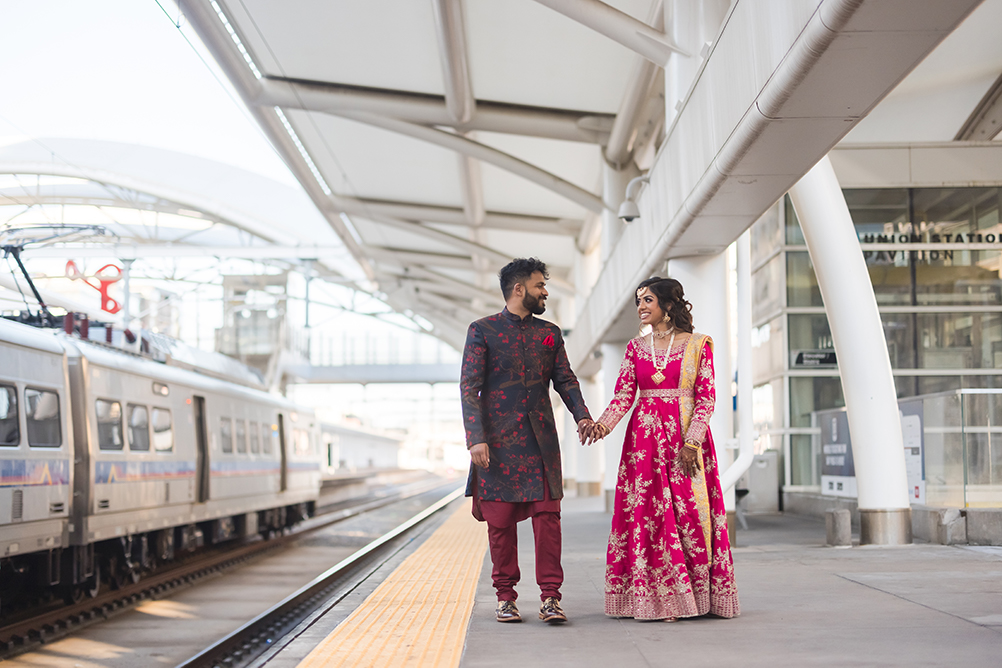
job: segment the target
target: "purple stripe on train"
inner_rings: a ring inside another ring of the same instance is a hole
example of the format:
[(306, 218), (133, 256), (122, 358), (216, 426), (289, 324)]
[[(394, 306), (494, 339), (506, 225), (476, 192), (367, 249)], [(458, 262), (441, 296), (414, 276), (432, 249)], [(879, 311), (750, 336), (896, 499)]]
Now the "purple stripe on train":
[(42, 486), (65, 485), (69, 484), (69, 459), (6, 459), (0, 461), (0, 487)]
[(195, 467), (194, 462), (188, 461), (108, 461), (96, 461), (95, 468), (95, 484), (102, 484), (132, 482), (141, 482), (153, 480), (168, 480), (189, 478), (195, 476)]

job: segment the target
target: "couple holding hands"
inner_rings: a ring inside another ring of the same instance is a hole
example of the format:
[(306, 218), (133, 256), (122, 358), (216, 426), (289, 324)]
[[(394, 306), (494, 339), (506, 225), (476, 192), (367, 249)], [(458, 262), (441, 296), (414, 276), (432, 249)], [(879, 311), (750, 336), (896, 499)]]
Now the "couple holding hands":
[(711, 338), (693, 332), (689, 305), (679, 281), (655, 277), (641, 282), (635, 293), (640, 324), (651, 331), (629, 341), (611, 402), (598, 421), (592, 421), (564, 349), (560, 328), (537, 317), (545, 311), (547, 268), (538, 258), (514, 259), (498, 273), (506, 309), (470, 324), (463, 356), (461, 380), (462, 408), (471, 464), (466, 496), (473, 496), (473, 515), (487, 524), (498, 622), (521, 622), (515, 589), (520, 577), (517, 556), (517, 522), (531, 518), (534, 530), (537, 583), (542, 591), (539, 618), (546, 622), (567, 621), (560, 604), (562, 585), (560, 503), (563, 494), (560, 452), (549, 393), (550, 383), (576, 420), (581, 443), (589, 444), (608, 435), (634, 405), (618, 471), (605, 577), (605, 615), (667, 621), (708, 614), (731, 618), (740, 612), (713, 440), (707, 425), (715, 402)]

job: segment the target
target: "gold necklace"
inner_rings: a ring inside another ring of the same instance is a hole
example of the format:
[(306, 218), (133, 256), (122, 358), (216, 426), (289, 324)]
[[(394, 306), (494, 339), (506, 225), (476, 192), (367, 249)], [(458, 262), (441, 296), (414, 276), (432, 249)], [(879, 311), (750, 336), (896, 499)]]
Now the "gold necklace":
[(654, 332), (652, 328), (650, 344), (653, 365), (656, 371), (652, 375), (652, 380), (657, 384), (663, 382), (665, 378), (663, 371), (666, 369), (675, 337), (676, 332), (675, 328), (672, 328), (668, 345), (664, 359), (664, 363), (659, 366), (656, 348), (654, 346)]

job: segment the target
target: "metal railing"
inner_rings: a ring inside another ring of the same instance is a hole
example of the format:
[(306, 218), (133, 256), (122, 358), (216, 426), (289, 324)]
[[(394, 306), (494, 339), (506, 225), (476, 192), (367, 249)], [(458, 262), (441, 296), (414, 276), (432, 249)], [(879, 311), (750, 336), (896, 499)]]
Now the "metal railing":
[[(1002, 388), (984, 389), (970, 388), (902, 398), (897, 402), (904, 418), (902, 424), (905, 440), (905, 454), (909, 469), (909, 492), (913, 502), (939, 507), (1002, 507)], [(822, 434), (819, 428), (816, 434), (812, 434), (811, 456), (818, 460), (818, 470), (823, 456)], [(817, 413), (813, 421), (817, 424)]]
[(922, 451), (927, 504), (937, 506), (964, 507), (1002, 507), (1002, 389), (961, 389), (953, 391), (921, 396), (914, 399), (922, 401), (923, 435)]

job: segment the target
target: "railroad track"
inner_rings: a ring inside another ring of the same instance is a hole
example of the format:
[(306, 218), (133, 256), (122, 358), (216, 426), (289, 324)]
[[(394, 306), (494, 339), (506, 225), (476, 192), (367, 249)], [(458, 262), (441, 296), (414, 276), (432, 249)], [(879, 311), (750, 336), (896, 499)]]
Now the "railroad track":
[[(318, 617), (337, 604), (381, 565), (391, 558), (395, 551), (390, 548), (397, 539), (462, 496), (465, 490), (461, 487), (450, 493), (434, 504), (352, 554), (270, 608), (186, 661), (178, 664), (177, 668), (234, 668), (247, 665), (260, 656), (279, 640), (310, 617)], [(360, 569), (365, 571), (359, 576)]]
[(432, 482), (422, 481), (402, 485), (396, 492), (367, 497), (363, 502), (333, 510), (305, 521), (288, 533), (266, 540), (257, 540), (195, 557), (166, 570), (148, 575), (135, 584), (128, 584), (118, 589), (101, 593), (97, 597), (10, 622), (0, 628), (0, 660), (14, 656), (130, 610), (145, 601), (163, 598), (205, 579), (219, 575), (245, 563), (281, 549), (311, 533), (315, 532), (347, 519), (448, 485), (438, 480)]

